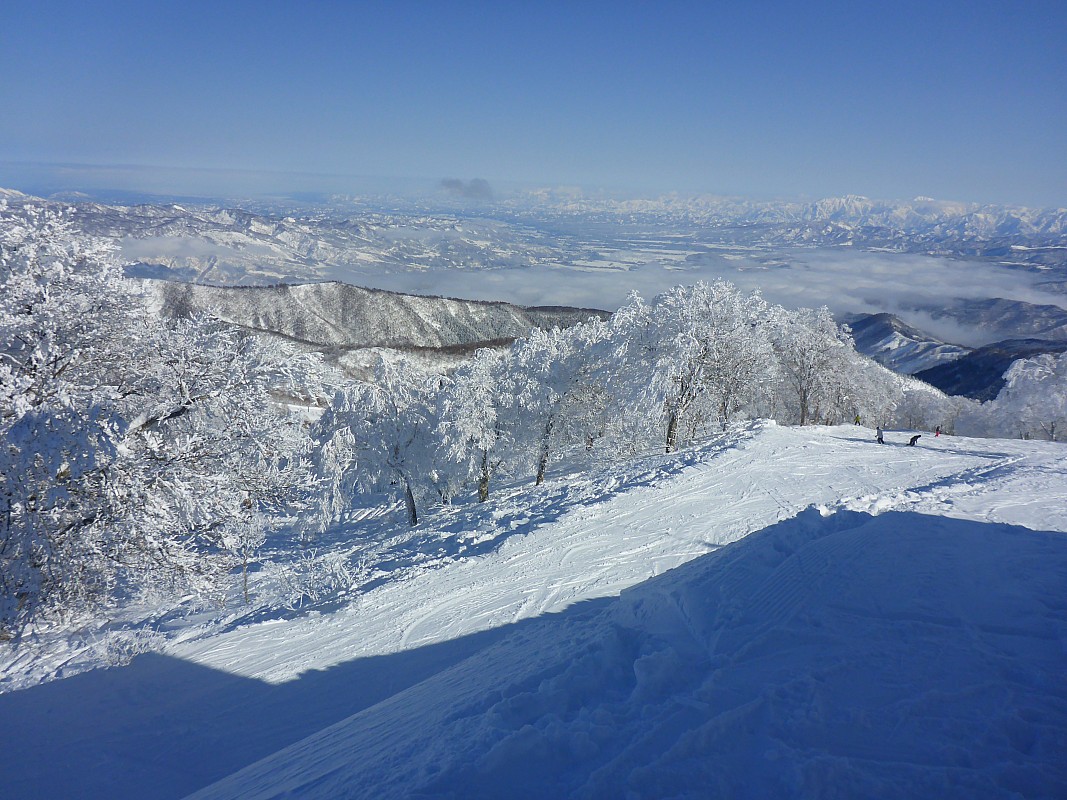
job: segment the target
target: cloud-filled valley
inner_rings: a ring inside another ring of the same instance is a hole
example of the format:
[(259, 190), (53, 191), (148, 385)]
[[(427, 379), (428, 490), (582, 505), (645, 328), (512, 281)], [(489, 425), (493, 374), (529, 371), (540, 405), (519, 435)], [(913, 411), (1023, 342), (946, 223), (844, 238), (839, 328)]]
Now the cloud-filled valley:
[[(868, 246), (850, 229), (841, 243), (839, 231), (805, 244), (812, 233), (775, 224), (763, 228), (693, 225), (691, 220), (664, 215), (634, 222), (582, 211), (566, 219), (534, 209), (521, 214), (447, 209), (367, 213), (335, 209), (317, 215), (287, 216), (241, 212), (193, 211), (171, 206), (165, 219), (141, 219), (118, 210), (84, 212), (86, 224), (121, 236), (121, 257), (141, 263), (132, 274), (231, 285), (333, 281), (398, 292), (530, 305), (562, 305), (615, 310), (635, 291), (647, 298), (676, 285), (725, 278), (745, 291), (760, 290), (768, 300), (790, 307), (828, 307), (837, 315), (888, 311), (946, 341), (975, 346), (1001, 338), (1037, 335), (1059, 338), (1067, 321), (1067, 297), (1062, 288), (1067, 268), (1057, 260), (1063, 233), (1036, 234), (1024, 240), (1053, 245), (1045, 248), (1014, 247), (1010, 238), (982, 240), (982, 248), (949, 236), (934, 244), (904, 230), (895, 249)], [(975, 303), (998, 299), (1029, 305), (1014, 318), (977, 314)], [(1029, 306), (1046, 307), (1032, 314)]]

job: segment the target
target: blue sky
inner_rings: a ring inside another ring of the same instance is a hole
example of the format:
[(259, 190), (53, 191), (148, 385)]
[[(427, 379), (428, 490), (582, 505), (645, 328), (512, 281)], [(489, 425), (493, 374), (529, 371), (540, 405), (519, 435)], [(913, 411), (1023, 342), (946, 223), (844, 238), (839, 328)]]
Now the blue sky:
[[(311, 173), (336, 190), (339, 176), (487, 179), (491, 184), (578, 185), (644, 193), (670, 191), (767, 196), (823, 196), (853, 193), (888, 199), (926, 195), (947, 199), (1067, 206), (1067, 2), (735, 2), (391, 2), (60, 2), (9, 0), (0, 5), (0, 186), (16, 162), (138, 166), (139, 188), (172, 191), (180, 169), (216, 170), (215, 183), (253, 184), (251, 172)], [(291, 188), (314, 189), (315, 178), (304, 175)], [(133, 181), (130, 170), (111, 174), (115, 182)]]

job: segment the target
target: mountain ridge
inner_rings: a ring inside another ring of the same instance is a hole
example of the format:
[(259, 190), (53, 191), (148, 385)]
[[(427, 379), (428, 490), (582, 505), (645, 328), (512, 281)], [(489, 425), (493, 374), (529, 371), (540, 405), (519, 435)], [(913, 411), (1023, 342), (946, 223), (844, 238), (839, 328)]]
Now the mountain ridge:
[(978, 348), (955, 360), (925, 369), (915, 373), (916, 377), (951, 395), (960, 395), (981, 401), (993, 400), (1005, 385), (1004, 374), (1014, 361), (1047, 353), (1055, 354), (1067, 352), (1067, 341), (1055, 341), (1040, 339), (1018, 339), (998, 342)]
[(524, 336), (536, 328), (565, 327), (595, 316), (608, 318), (608, 311), (566, 307), (525, 307), (498, 301), (482, 301), (408, 294), (354, 286), (334, 281), (310, 284), (282, 285), (267, 287), (227, 287), (166, 281), (148, 280), (159, 309), (164, 315), (178, 317), (204, 312), (247, 329), (272, 333), (324, 348), (438, 349), (497, 345)]
[(844, 320), (849, 326), (857, 350), (893, 371), (903, 374), (912, 374), (941, 363), (952, 361), (969, 352), (970, 348), (940, 341), (888, 312), (850, 316)]

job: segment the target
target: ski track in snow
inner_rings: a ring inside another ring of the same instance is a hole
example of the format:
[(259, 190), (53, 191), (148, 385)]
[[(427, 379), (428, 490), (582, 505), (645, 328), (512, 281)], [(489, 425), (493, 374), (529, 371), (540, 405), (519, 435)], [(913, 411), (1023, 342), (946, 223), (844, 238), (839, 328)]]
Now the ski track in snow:
[[(772, 436), (745, 436), (731, 446), (709, 445), (693, 465), (671, 476), (662, 467), (648, 485), (619, 492), (595, 504), (578, 506), (532, 534), (507, 537), (496, 549), (474, 558), (420, 564), (409, 574), (368, 592), (324, 622), (317, 618), (292, 620), (261, 630), (254, 626), (203, 641), (172, 646), (169, 653), (205, 665), (272, 682), (291, 680), (307, 669), (321, 669), (355, 657), (393, 652), (564, 609), (576, 601), (616, 595), (626, 588), (817, 504), (885, 510), (909, 504), (927, 492), (942, 494), (958, 483), (972, 487), (978, 471), (991, 468), (987, 453), (943, 450), (934, 458), (930, 449), (894, 447), (875, 451), (861, 428), (828, 429), (830, 436), (813, 437), (808, 430), (775, 427)], [(671, 500), (662, 513), (648, 513), (668, 485)], [(292, 646), (277, 648), (277, 641), (287, 641)], [(412, 592), (411, 580), (418, 580), (419, 589)]]
[[(891, 431), (883, 447), (862, 427), (786, 428), (761, 422), (686, 452), (558, 480), (541, 487), (504, 489), (487, 505), (441, 511), (410, 532), (391, 532), (368, 549), (381, 568), (365, 589), (294, 617), (180, 629), (165, 651), (169, 664), (202, 670), (192, 688), (124, 689), (121, 670), (109, 670), (121, 703), (138, 702), (96, 717), (104, 743), (78, 739), (68, 748), (71, 780), (92, 771), (84, 797), (176, 797), (203, 786), (196, 798), (479, 797), (852, 796), (1067, 797), (1067, 541), (1047, 532), (1067, 532), (1067, 452), (1059, 445), (943, 437), (910, 449)], [(204, 726), (173, 708), (215, 706), (248, 741), (205, 746)], [(0, 762), (11, 787), (43, 786), (30, 751), (19, 746)], [(30, 721), (78, 711), (65, 694), (49, 710), (16, 691), (7, 695)], [(379, 520), (365, 513), (349, 522), (349, 531)], [(62, 787), (63, 768), (47, 773)]]

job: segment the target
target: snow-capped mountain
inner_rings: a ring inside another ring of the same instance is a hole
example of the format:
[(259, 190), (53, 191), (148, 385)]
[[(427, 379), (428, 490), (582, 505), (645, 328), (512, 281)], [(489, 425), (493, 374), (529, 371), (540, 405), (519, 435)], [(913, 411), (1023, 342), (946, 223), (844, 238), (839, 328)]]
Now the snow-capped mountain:
[(607, 312), (573, 308), (522, 307), (509, 304), (421, 296), (368, 289), (335, 282), (265, 287), (222, 287), (165, 281), (150, 281), (163, 313), (174, 317), (203, 312), (248, 329), (276, 334), (325, 349), (388, 348), (392, 349), (447, 348), (468, 349), (515, 340), (536, 328), (565, 327), (593, 316), (608, 317)]
[(940, 341), (888, 313), (853, 316), (845, 320), (850, 328), (857, 350), (896, 372), (903, 374), (912, 374), (944, 362), (953, 361), (968, 353), (971, 349)]
[(565, 219), (586, 216), (645, 223), (668, 219), (679, 225), (723, 230), (735, 243), (846, 245), (889, 248), (897, 251), (996, 257), (1037, 266), (1063, 266), (1067, 261), (1067, 209), (1036, 209), (933, 200), (922, 196), (911, 201), (878, 201), (856, 195), (808, 202), (786, 201), (756, 201), (738, 198), (670, 196), (652, 199), (616, 200), (543, 192), (532, 196), (538, 210)]
[(1055, 341), (1036, 339), (1004, 341), (981, 347), (956, 359), (918, 371), (915, 376), (951, 395), (960, 395), (982, 401), (991, 400), (996, 397), (1005, 384), (1004, 373), (1018, 359), (1029, 358), (1046, 353), (1057, 354), (1067, 351), (1067, 341)]
[(258, 214), (247, 210), (176, 205), (121, 207), (79, 203), (74, 214), (85, 231), (119, 241), (123, 258), (142, 264), (131, 271), (135, 276), (170, 278), (236, 285), (316, 281), (344, 278), (353, 283), (360, 276), (393, 270), (480, 269), (530, 266), (553, 261), (555, 254), (551, 241), (536, 232), (488, 219), (467, 220), (451, 216), (414, 213), (352, 213), (352, 208), (299, 216)]
[[(677, 197), (619, 200), (537, 191), (473, 209), (423, 201), (392, 202), (378, 209), (371, 203), (341, 197), (317, 206), (247, 201), (240, 206), (179, 204), (117, 206), (90, 202), (74, 202), (75, 215), (86, 232), (107, 236), (122, 243), (124, 257), (156, 267), (155, 276), (226, 283), (258, 283), (336, 279), (354, 281), (360, 270), (461, 268), (480, 269), (575, 263), (607, 246), (624, 249), (635, 233), (650, 239), (667, 234), (680, 244), (769, 248), (831, 246), (980, 258), (1028, 269), (1053, 270), (1047, 279), (1067, 279), (1067, 209), (1033, 209), (936, 201), (924, 198), (906, 202), (887, 202), (852, 196), (807, 202), (750, 200), (713, 197)], [(14, 193), (10, 202), (47, 202)]]

